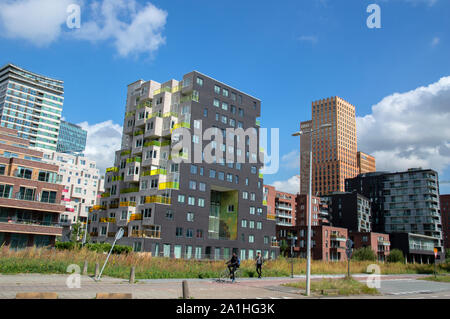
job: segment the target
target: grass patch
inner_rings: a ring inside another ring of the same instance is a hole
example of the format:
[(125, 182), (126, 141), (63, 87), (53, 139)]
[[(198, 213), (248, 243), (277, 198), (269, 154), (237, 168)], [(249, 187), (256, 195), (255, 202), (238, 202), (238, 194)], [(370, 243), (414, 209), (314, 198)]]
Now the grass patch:
[[(226, 268), (225, 261), (172, 259), (131, 252), (127, 254), (112, 254), (102, 275), (113, 277), (128, 279), (131, 267), (135, 267), (135, 279), (194, 278), (218, 278), (220, 274)], [(88, 274), (93, 275), (96, 262), (102, 267), (106, 257), (104, 253), (83, 249), (64, 250), (41, 248), (29, 248), (18, 251), (11, 250), (5, 246), (0, 248), (0, 274), (32, 273), (53, 274), (66, 274), (67, 267), (71, 264), (78, 264), (82, 270), (84, 261), (88, 261)], [(378, 263), (382, 274), (433, 274), (433, 264), (427, 264)], [(289, 277), (291, 273), (291, 260), (280, 256), (278, 259), (266, 261), (263, 265), (262, 269), (264, 277)], [(311, 274), (345, 274), (347, 270), (347, 262), (327, 262), (313, 260), (311, 264)], [(242, 277), (256, 277), (255, 260), (242, 260), (240, 269)], [(351, 273), (366, 273), (368, 266), (374, 262), (360, 261), (351, 261)], [(301, 275), (306, 273), (306, 259), (294, 259), (294, 275)], [(450, 264), (438, 264), (438, 273), (443, 274), (450, 273)]]
[(446, 275), (437, 275), (436, 278), (433, 274), (433, 276), (421, 278), (417, 278), (420, 280), (423, 280), (439, 282), (446, 282), (450, 283), (450, 276)]
[[(312, 280), (310, 289), (312, 294), (317, 295), (338, 295), (342, 296), (357, 295), (375, 295), (379, 294), (378, 290), (374, 288), (370, 288), (366, 285), (351, 278), (345, 278), (341, 279), (334, 279)], [(284, 284), (284, 286), (292, 287), (300, 289), (306, 289), (306, 281), (298, 281), (300, 282), (290, 283)]]

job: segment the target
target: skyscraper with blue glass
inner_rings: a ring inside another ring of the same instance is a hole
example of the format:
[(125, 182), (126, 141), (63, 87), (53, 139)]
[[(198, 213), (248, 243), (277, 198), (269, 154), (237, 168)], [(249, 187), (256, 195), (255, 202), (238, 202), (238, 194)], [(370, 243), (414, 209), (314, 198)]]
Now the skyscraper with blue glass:
[(52, 150), (56, 150), (57, 146), (59, 130), (64, 99), (64, 82), (41, 75), (36, 74), (11, 64), (8, 64), (0, 68), (0, 126), (17, 130), (20, 138), (28, 139), (30, 142), (30, 146), (35, 147)]
[(79, 126), (65, 121), (61, 121), (59, 134), (57, 146), (57, 151), (65, 153), (77, 153), (85, 151), (86, 144), (87, 132)]

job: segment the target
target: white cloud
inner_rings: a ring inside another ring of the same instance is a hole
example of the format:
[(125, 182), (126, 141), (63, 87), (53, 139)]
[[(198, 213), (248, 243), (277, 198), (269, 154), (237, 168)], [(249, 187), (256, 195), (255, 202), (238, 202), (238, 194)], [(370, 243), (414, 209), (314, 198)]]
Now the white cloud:
[(439, 44), (440, 42), (440, 38), (438, 37), (434, 37), (431, 43), (431, 44), (433, 47)]
[(281, 181), (276, 181), (271, 184), (273, 186), (278, 190), (284, 192), (295, 194), (299, 193), (300, 189), (300, 182), (299, 178), (295, 175), (293, 176), (287, 180)]
[(23, 0), (15, 1), (7, 0), (0, 3), (0, 36), (8, 38), (14, 38), (29, 41), (35, 45), (40, 46), (45, 46), (53, 42), (58, 39), (62, 31), (62, 27), (66, 20), (66, 12), (67, 6), (75, 1), (72, 0)]
[(315, 36), (310, 35), (310, 36), (303, 35), (299, 37), (298, 36), (298, 40), (302, 42), (310, 42), (308, 43), (314, 44), (318, 43), (318, 38), (319, 37)]
[(377, 163), (377, 170), (398, 171), (413, 167), (434, 168), (442, 173), (450, 164), (450, 76), (442, 78), (437, 82), (425, 87), (421, 87), (405, 93), (396, 93), (386, 97), (380, 102), (372, 107), (372, 114), (357, 118), (358, 142), (358, 148), (375, 156)]
[[(157, 50), (161, 45), (165, 43), (165, 39), (161, 33), (166, 23), (167, 16), (167, 12), (156, 7), (151, 2), (142, 7), (136, 0), (127, 1), (125, 0), (103, 0), (102, 4), (96, 1), (91, 4), (90, 8), (93, 19), (82, 24), (81, 28), (74, 32), (74, 37), (80, 39), (88, 40), (94, 42), (111, 40), (116, 48), (117, 52), (122, 56), (127, 56), (131, 54), (151, 53)], [(128, 23), (124, 21), (132, 20)]]
[[(82, 40), (87, 40), (94, 43), (101, 42), (110, 42), (116, 49), (120, 56), (125, 57), (132, 55), (146, 54), (150, 55), (165, 43), (165, 38), (162, 34), (167, 18), (167, 12), (156, 7), (150, 1), (143, 4), (135, 0), (104, 0), (91, 2), (79, 0), (0, 0), (0, 37), (19, 39), (28, 41), (39, 47), (48, 45), (58, 40), (63, 34), (67, 38)], [(90, 3), (81, 7), (81, 28), (68, 30), (66, 26), (68, 16), (67, 9), (70, 4), (79, 4)]]
[(300, 167), (300, 153), (298, 150), (294, 150), (282, 156), (281, 161), (281, 165), (289, 169), (299, 169)]
[(84, 154), (89, 158), (96, 161), (102, 175), (105, 173), (106, 168), (114, 165), (115, 151), (119, 150), (121, 146), (122, 132), (122, 127), (111, 120), (90, 125), (88, 122), (84, 122), (77, 124), (87, 131), (87, 145)]

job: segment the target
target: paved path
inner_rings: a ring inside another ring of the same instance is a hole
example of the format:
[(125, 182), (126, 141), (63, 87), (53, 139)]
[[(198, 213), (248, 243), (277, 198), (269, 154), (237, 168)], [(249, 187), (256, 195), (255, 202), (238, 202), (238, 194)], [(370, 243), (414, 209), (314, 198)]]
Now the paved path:
[[(133, 298), (142, 299), (167, 299), (178, 298), (182, 295), (181, 285), (182, 279), (171, 279), (141, 280), (135, 284), (129, 284), (127, 280), (105, 277), (99, 282), (88, 276), (81, 276), (81, 288), (68, 288), (66, 282), (68, 275), (19, 274), (21, 275), (0, 275), (0, 299), (14, 299), (17, 292), (57, 292), (60, 298), (69, 299), (88, 299), (95, 298), (96, 293), (101, 292), (133, 293)], [(306, 298), (301, 291), (293, 288), (281, 286), (281, 284), (295, 281), (303, 280), (306, 276), (295, 276), (295, 278), (243, 278), (232, 284), (228, 282), (224, 283), (218, 283), (211, 279), (186, 279), (189, 283), (190, 295), (196, 299), (238, 299), (242, 298), (261, 299), (289, 299)], [(382, 275), (380, 292), (384, 295), (374, 297), (376, 298), (450, 298), (450, 284), (430, 282), (416, 279), (424, 275)], [(319, 280), (324, 277), (329, 278), (344, 277), (335, 275), (323, 276), (314, 275), (311, 280)], [(358, 280), (364, 282), (369, 275), (352, 275)], [(357, 296), (352, 298), (374, 298), (373, 296)]]

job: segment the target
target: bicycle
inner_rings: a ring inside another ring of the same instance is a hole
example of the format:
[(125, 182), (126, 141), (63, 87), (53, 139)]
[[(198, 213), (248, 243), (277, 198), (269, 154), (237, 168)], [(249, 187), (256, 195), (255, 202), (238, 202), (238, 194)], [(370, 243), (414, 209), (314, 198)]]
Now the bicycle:
[[(226, 268), (219, 274), (219, 278), (215, 281), (218, 282), (222, 282), (224, 283), (228, 281), (226, 280), (230, 280), (231, 282), (231, 275), (228, 268)], [(240, 278), (240, 273), (241, 273), (239, 268), (237, 268), (234, 273), (235, 282), (238, 278)]]

